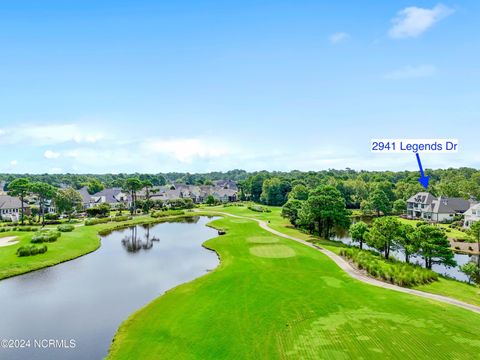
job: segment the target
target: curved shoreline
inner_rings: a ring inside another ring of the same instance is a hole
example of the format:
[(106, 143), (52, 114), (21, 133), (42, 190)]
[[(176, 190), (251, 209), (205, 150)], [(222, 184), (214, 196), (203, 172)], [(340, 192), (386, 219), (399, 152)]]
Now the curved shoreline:
[[(54, 259), (48, 263), (43, 263), (38, 267), (33, 267), (17, 273), (13, 273), (5, 275), (0, 275), (0, 281), (29, 273), (58, 265), (84, 256), (93, 253), (101, 247), (101, 237), (105, 235), (100, 234), (101, 231), (112, 231), (119, 230), (123, 227), (127, 227), (139, 225), (154, 224), (165, 222), (173, 219), (185, 217), (200, 216), (195, 213), (191, 212), (180, 215), (167, 216), (162, 218), (145, 218), (143, 221), (135, 222), (135, 217), (131, 223), (126, 222), (124, 223), (112, 223), (100, 224), (105, 226), (105, 228), (100, 228), (95, 235), (95, 243), (92, 243), (93, 247), (84, 252), (82, 252), (73, 256), (59, 259)], [(76, 226), (76, 228), (83, 227), (86, 225), (81, 224)]]
[(456, 299), (445, 296), (402, 287), (372, 278), (363, 274), (343, 258), (329, 250), (315, 244), (310, 243), (299, 238), (285, 234), (269, 227), (267, 222), (258, 219), (241, 216), (218, 211), (209, 211), (203, 210), (203, 212), (220, 214), (226, 216), (237, 218), (245, 219), (257, 222), (261, 228), (273, 234), (299, 243), (307, 246), (321, 252), (327, 256), (339, 266), (344, 271), (350, 276), (355, 279), (371, 285), (417, 296), (438, 301), (459, 307), (476, 313), (480, 313), (480, 306), (473, 305)]
[[(112, 339), (105, 359), (109, 359), (111, 357), (113, 348), (118, 337), (121, 336), (121, 329), (134, 319), (135, 316), (149, 306), (155, 301), (162, 297), (166, 294), (172, 291), (185, 285), (201, 279), (206, 276), (216, 271), (222, 267), (223, 263), (222, 259), (219, 253), (214, 249), (207, 246), (206, 243), (207, 242), (218, 237), (218, 235), (204, 241), (201, 245), (201, 247), (216, 254), (218, 261), (217, 266), (213, 269), (208, 269), (205, 273), (200, 276), (185, 282), (179, 284), (163, 292), (146, 304), (142, 306), (130, 314), (127, 318), (122, 321), (118, 327), (116, 332)], [(210, 222), (204, 225), (213, 229), (217, 230), (219, 229)], [(186, 216), (205, 216), (209, 217), (212, 215), (204, 214), (200, 214), (194, 213)], [(177, 216), (177, 218), (186, 217), (185, 214), (181, 216)]]

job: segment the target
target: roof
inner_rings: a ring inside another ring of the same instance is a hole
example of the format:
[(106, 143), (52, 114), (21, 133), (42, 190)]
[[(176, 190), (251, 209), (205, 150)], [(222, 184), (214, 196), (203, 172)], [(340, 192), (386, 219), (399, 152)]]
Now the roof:
[(430, 204), (436, 199), (434, 196), (427, 192), (419, 192), (408, 199), (407, 202), (413, 203)]
[(78, 190), (77, 190), (81, 196), (82, 198), (82, 202), (85, 203), (89, 203), (92, 199), (92, 195), (90, 195), (86, 186), (85, 186)]
[[(0, 195), (0, 209), (18, 209), (22, 207), (22, 204), (19, 198), (10, 196), (8, 195)], [(29, 207), (27, 206), (29, 205), (24, 202), (24, 208)]]
[(469, 201), (462, 198), (448, 198), (440, 197), (434, 201), (431, 206), (433, 213), (446, 213), (451, 214), (455, 213), (464, 212), (468, 210), (471, 205)]
[(105, 202), (108, 203), (117, 203), (121, 202), (116, 198), (120, 193), (123, 193), (127, 195), (127, 200), (130, 201), (130, 195), (129, 195), (120, 188), (106, 188), (92, 195), (93, 200), (97, 203), (100, 198), (105, 198)]
[(427, 207), (422, 209), (426, 212), (449, 214), (462, 213), (469, 209), (471, 205), (471, 201), (466, 200), (462, 198), (455, 198), (439, 197), (437, 198), (427, 192), (419, 192), (413, 196), (408, 199), (407, 202), (412, 203), (416, 203), (420, 204), (427, 205)]
[(231, 180), (217, 180), (213, 182), (215, 186), (216, 186), (233, 190), (238, 190), (238, 187), (235, 181)]

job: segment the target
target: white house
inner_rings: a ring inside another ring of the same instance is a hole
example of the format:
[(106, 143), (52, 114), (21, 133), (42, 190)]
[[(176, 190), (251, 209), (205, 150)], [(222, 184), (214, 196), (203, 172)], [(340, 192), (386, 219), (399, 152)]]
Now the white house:
[(480, 203), (476, 204), (474, 204), (463, 214), (465, 215), (464, 220), (464, 225), (465, 227), (469, 227), (475, 222), (480, 220)]
[(435, 197), (427, 192), (420, 192), (413, 196), (407, 200), (407, 216), (412, 219), (421, 219), (426, 221), (441, 222), (446, 222), (453, 221), (455, 215), (464, 213), (469, 209), (472, 204), (471, 202), (462, 198), (457, 198)]
[[(0, 218), (4, 220), (18, 221), (20, 219), (21, 213), (22, 204), (19, 198), (6, 195), (0, 195)], [(26, 215), (30, 213), (29, 205), (24, 202), (24, 209)]]

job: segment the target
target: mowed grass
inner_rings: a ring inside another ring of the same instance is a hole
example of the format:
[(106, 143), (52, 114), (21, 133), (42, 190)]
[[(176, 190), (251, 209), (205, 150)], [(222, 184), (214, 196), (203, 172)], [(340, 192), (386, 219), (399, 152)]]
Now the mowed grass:
[[(446, 224), (436, 224), (439, 226), (447, 230), (446, 235), (450, 238), (458, 240), (470, 242), (474, 242), (474, 241), (468, 234), (457, 229), (451, 228)], [(416, 220), (399, 218), (399, 219), (402, 223), (411, 225), (413, 226), (417, 226), (415, 225), (421, 221)]]
[(78, 227), (73, 232), (63, 233), (56, 242), (46, 243), (48, 250), (46, 253), (33, 256), (19, 257), (16, 255), (16, 251), (20, 246), (30, 244), (30, 242), (33, 232), (10, 232), (2, 233), (3, 236), (18, 236), (19, 243), (5, 247), (0, 247), (0, 279), (6, 278), (53, 265), (72, 259), (93, 251), (100, 246), (100, 240), (97, 234), (98, 229), (91, 227)]
[[(326, 256), (315, 250), (287, 239), (275, 236), (260, 228), (257, 223), (225, 217), (214, 222), (213, 226), (227, 230), (227, 234), (208, 241), (204, 244), (219, 254), (222, 263), (214, 271), (192, 282), (176, 287), (138, 311), (123, 323), (116, 335), (109, 353), (108, 359), (387, 359), (477, 359), (480, 348), (478, 333), (480, 315), (449, 305), (368, 285), (351, 278)], [(283, 246), (282, 251), (268, 250), (270, 254), (283, 254), (288, 247), (293, 255), (286, 257), (277, 256), (267, 257), (253, 255), (251, 249), (260, 246)]]
[[(272, 211), (269, 213), (260, 213), (249, 210), (247, 207), (212, 207), (204, 210), (210, 209), (212, 211), (221, 211), (241, 216), (260, 219), (269, 222), (269, 226), (274, 229), (288, 235), (294, 236), (303, 240), (316, 243), (338, 254), (341, 249), (347, 246), (342, 243), (323, 239), (303, 232), (295, 228), (285, 219), (280, 216), (281, 211), (281, 207), (267, 207)], [(480, 288), (463, 282), (445, 278), (439, 278), (441, 280), (413, 288), (423, 291), (450, 297), (469, 303), (480, 306)], [(417, 222), (413, 220), (401, 219), (401, 221), (413, 224)]]

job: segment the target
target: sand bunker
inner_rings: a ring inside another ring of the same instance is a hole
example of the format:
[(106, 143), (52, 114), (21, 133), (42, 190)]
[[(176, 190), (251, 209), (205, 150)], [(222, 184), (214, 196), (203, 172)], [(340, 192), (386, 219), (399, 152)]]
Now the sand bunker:
[(0, 238), (0, 247), (3, 247), (13, 245), (18, 243), (18, 241), (13, 241), (18, 237), (16, 236), (10, 236), (6, 237)]

